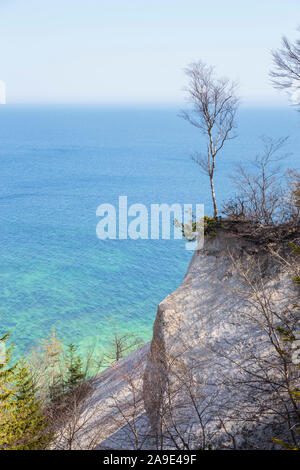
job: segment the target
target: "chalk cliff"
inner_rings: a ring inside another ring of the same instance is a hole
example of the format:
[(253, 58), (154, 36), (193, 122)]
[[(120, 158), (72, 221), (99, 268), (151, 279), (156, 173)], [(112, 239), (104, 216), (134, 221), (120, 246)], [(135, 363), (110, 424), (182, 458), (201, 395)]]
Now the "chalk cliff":
[[(276, 348), (278, 344), (283, 347), (277, 327), (287, 325), (299, 329), (299, 309), (290, 310), (290, 305), (296, 304), (298, 291), (291, 279), (290, 266), (267, 248), (275, 247), (268, 234), (260, 234), (254, 239), (236, 230), (220, 229), (216, 235), (206, 237), (204, 248), (194, 253), (184, 280), (177, 290), (159, 304), (154, 325), (152, 341), (95, 377), (92, 393), (60, 434), (56, 447), (65, 448), (72, 435), (72, 449), (142, 449), (257, 448), (268, 449), (274, 446), (272, 438), (288, 435), (288, 427), (294, 422), (288, 388), (300, 389), (299, 367), (291, 361), (284, 363)], [(281, 416), (282, 407), (288, 411), (288, 421)]]
[[(215, 237), (206, 237), (204, 249), (194, 253), (184, 280), (179, 288), (159, 305), (153, 329), (153, 338), (144, 376), (144, 402), (154, 435), (160, 436), (160, 445), (165, 447), (196, 448), (224, 447), (249, 448), (272, 448), (274, 433), (282, 431), (281, 425), (265, 404), (264, 398), (273, 386), (266, 382), (274, 379), (278, 360), (268, 334), (268, 320), (275, 326), (281, 324), (281, 319), (274, 312), (283, 311), (288, 302), (297, 294), (285, 265), (263, 248), (257, 240), (252, 241), (236, 233), (221, 230)], [(299, 372), (292, 364), (290, 373), (294, 375), (294, 384), (299, 386)], [(274, 401), (287, 401), (283, 391), (274, 395)], [(265, 391), (261, 390), (264, 375), (266, 380)], [(270, 428), (269, 423), (275, 419), (276, 424)]]

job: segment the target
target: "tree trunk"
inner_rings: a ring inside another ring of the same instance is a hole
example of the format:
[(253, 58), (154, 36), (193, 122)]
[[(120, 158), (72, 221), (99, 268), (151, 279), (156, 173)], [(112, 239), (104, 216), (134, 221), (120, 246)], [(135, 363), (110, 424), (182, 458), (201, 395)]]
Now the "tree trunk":
[(218, 217), (218, 212), (216, 200), (214, 184), (213, 177), (212, 173), (210, 176), (210, 181), (212, 196), (214, 212), (214, 216), (215, 218)]

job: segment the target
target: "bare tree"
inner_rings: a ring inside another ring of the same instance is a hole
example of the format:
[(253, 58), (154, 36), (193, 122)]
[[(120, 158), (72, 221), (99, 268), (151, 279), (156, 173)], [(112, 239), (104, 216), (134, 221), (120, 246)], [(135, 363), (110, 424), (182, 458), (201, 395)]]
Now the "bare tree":
[[(293, 359), (293, 345), (297, 338), (300, 316), (297, 286), (293, 287), (292, 280), (290, 290), (270, 290), (268, 269), (262, 265), (258, 258), (245, 262), (231, 254), (233, 266), (240, 276), (244, 286), (244, 290), (236, 289), (236, 295), (241, 295), (247, 299), (245, 309), (241, 311), (241, 321), (249, 325), (249, 330), (256, 331), (252, 341), (247, 342), (244, 349), (235, 345), (231, 345), (229, 354), (213, 345), (216, 354), (226, 358), (236, 369), (236, 373), (230, 380), (224, 381), (224, 386), (239, 398), (228, 415), (229, 420), (234, 420), (239, 428), (244, 428), (244, 441), (240, 445), (250, 448), (257, 444), (257, 435), (259, 431), (267, 435), (270, 439), (278, 437), (288, 442), (291, 447), (299, 446), (300, 409), (298, 400), (294, 390), (298, 390), (300, 377), (299, 372), (299, 367)], [(273, 261), (277, 260), (287, 275), (299, 272), (299, 266), (296, 259), (291, 258), (285, 254), (279, 255), (272, 251)]]
[[(282, 41), (282, 48), (278, 50), (272, 51), (274, 69), (270, 73), (273, 85), (279, 89), (287, 90), (291, 95), (292, 100), (296, 105), (300, 105), (300, 39), (298, 39), (293, 43), (283, 36)], [(298, 29), (300, 33), (300, 27)]]
[[(60, 450), (72, 450), (78, 448), (81, 436), (89, 427), (93, 423), (95, 410), (92, 408), (93, 403), (92, 397), (93, 385), (93, 380), (91, 379), (79, 385), (73, 391), (63, 395), (60, 399), (55, 402), (50, 403), (45, 410), (46, 415), (52, 424), (52, 429), (54, 436), (52, 444), (52, 448)], [(95, 437), (99, 435), (100, 429), (98, 433), (94, 433), (92, 437), (90, 435), (85, 441), (85, 449), (89, 450), (96, 444)]]
[[(53, 330), (51, 334), (41, 343), (41, 347), (33, 349), (28, 359), (28, 363), (33, 376), (38, 396), (43, 403), (43, 412), (49, 422), (53, 438), (50, 444), (50, 449), (59, 449), (72, 450), (80, 447), (83, 435), (88, 435), (84, 441), (84, 448), (90, 449), (98, 443), (103, 432), (101, 427), (93, 428), (91, 433), (86, 432), (95, 420), (94, 398), (93, 394), (98, 372), (104, 367), (102, 358), (96, 355), (94, 349), (90, 349), (85, 355), (82, 362), (81, 375), (75, 384), (68, 381), (68, 372), (70, 366), (69, 357), (64, 351), (62, 342), (58, 340)], [(74, 356), (75, 361), (77, 356)]]
[(148, 351), (147, 347), (141, 347), (128, 356), (123, 360), (114, 363), (111, 367), (112, 373), (119, 384), (122, 384), (122, 388), (117, 391), (113, 391), (110, 396), (110, 402), (108, 408), (110, 419), (110, 426), (116, 430), (107, 440), (103, 442), (99, 448), (129, 448), (137, 450), (143, 449), (149, 442), (150, 437), (148, 421), (145, 412), (143, 397), (143, 377), (146, 361)]
[[(182, 341), (180, 331), (170, 335), (167, 351), (160, 340), (152, 339), (151, 348), (152, 361), (144, 377), (144, 392), (145, 406), (151, 427), (151, 434), (155, 448), (160, 450), (169, 449), (185, 450), (210, 449), (217, 438), (219, 433), (218, 402), (218, 391), (215, 386), (211, 387), (208, 393), (206, 380), (203, 376), (203, 358), (198, 353), (194, 353), (192, 346)], [(193, 325), (189, 324), (191, 331), (193, 331)]]
[(288, 216), (291, 221), (299, 222), (300, 210), (300, 172), (297, 170), (288, 170), (286, 174), (286, 188), (287, 186), (286, 197), (285, 212)]
[(133, 334), (126, 332), (122, 334), (119, 333), (118, 329), (115, 329), (114, 335), (110, 342), (110, 346), (108, 352), (104, 355), (104, 359), (108, 365), (116, 361), (117, 362), (125, 356), (134, 350), (139, 348), (143, 343), (141, 339), (137, 337)]
[[(279, 162), (286, 156), (279, 153), (286, 142), (287, 138), (274, 139), (262, 137), (263, 149), (248, 166), (242, 165), (237, 165), (235, 174), (232, 178), (238, 192), (234, 198), (224, 205), (223, 209), (223, 213), (230, 217), (240, 219), (246, 219), (263, 224), (273, 224), (281, 222), (290, 216), (290, 213), (285, 212), (286, 196), (282, 183), (283, 180), (281, 168)], [(249, 165), (253, 170), (249, 169)]]
[(206, 450), (211, 447), (213, 440), (218, 433), (218, 407), (215, 405), (218, 392), (214, 391), (210, 395), (204, 394), (204, 385), (201, 380), (201, 367), (200, 362), (196, 357), (192, 364), (186, 365), (182, 354), (177, 355), (168, 354), (167, 359), (167, 370), (166, 379), (159, 409), (157, 433), (156, 437), (157, 445), (160, 450), (171, 448), (179, 450), (190, 450), (197, 449)]
[(142, 449), (148, 438), (148, 430), (143, 401), (142, 388), (143, 373), (148, 350), (147, 346), (143, 346), (119, 361), (115, 361), (114, 364), (77, 388), (72, 393), (65, 397), (65, 408), (61, 411), (55, 406), (53, 410), (56, 425), (55, 434), (54, 448), (62, 450), (123, 449)]
[(223, 149), (225, 142), (234, 138), (235, 119), (238, 106), (239, 100), (236, 94), (237, 90), (237, 83), (229, 80), (228, 78), (220, 78), (216, 77), (214, 68), (207, 65), (200, 61), (189, 65), (185, 71), (189, 81), (188, 85), (186, 89), (188, 102), (192, 105), (190, 110), (181, 111), (181, 116), (201, 131), (206, 138), (206, 150), (196, 154), (193, 159), (202, 169), (209, 176), (214, 210), (214, 217), (218, 217), (218, 212), (214, 182), (214, 178), (216, 159), (217, 154)]

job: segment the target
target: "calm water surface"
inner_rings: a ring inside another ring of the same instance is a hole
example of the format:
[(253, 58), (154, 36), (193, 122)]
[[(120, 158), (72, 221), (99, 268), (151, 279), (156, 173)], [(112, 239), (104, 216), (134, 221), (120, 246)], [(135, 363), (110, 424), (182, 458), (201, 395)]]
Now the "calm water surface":
[[(112, 240), (100, 241), (96, 236), (96, 207), (102, 203), (117, 204), (119, 195), (128, 195), (128, 204), (143, 203), (149, 207), (151, 203), (205, 203), (206, 213), (211, 213), (211, 206), (208, 181), (189, 157), (202, 144), (197, 131), (178, 118), (176, 109), (162, 110), (43, 107), (19, 107), (1, 106), (0, 111), (0, 313), (0, 332), (10, 330), (19, 355), (25, 353), (55, 326), (59, 335), (66, 342), (74, 342), (83, 349), (95, 342), (100, 350), (105, 349), (114, 329), (133, 332), (145, 340), (150, 340), (157, 304), (177, 287), (183, 278), (192, 253), (185, 250), (183, 241), (149, 240)], [(285, 163), (288, 168), (297, 166), (300, 139), (299, 116), (294, 110), (244, 110), (239, 115), (239, 137), (228, 145), (218, 164), (216, 179), (217, 195), (219, 202), (234, 192), (229, 176), (234, 163), (252, 157), (260, 149), (259, 136), (265, 134), (275, 137), (291, 135), (286, 151), (292, 152)]]

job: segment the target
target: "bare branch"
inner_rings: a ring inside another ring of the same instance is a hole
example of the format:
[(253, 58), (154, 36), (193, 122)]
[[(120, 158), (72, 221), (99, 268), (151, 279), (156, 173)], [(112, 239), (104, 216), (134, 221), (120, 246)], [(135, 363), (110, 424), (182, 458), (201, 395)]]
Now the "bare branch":
[(282, 49), (272, 51), (274, 69), (270, 73), (271, 80), (275, 88), (288, 91), (294, 104), (300, 105), (300, 39), (298, 39), (293, 43), (289, 41), (286, 37), (282, 37)]
[(199, 129), (206, 139), (206, 152), (204, 157), (203, 152), (191, 158), (209, 175), (211, 188), (214, 211), (214, 216), (218, 217), (218, 211), (215, 193), (214, 183), (215, 161), (217, 155), (222, 149), (227, 141), (232, 139), (236, 136), (234, 130), (236, 126), (235, 121), (236, 114), (239, 103), (239, 99), (236, 95), (237, 87), (237, 83), (233, 82), (226, 78), (216, 78), (214, 69), (200, 61), (191, 64), (185, 71), (189, 79), (189, 83), (185, 90), (187, 94), (187, 100), (190, 105), (190, 109), (181, 111), (180, 116), (194, 126)]

